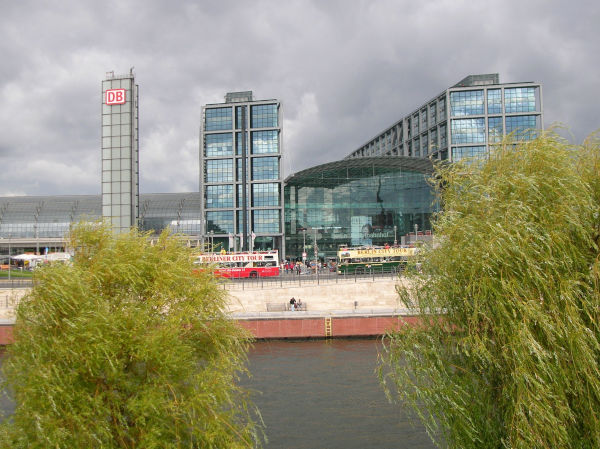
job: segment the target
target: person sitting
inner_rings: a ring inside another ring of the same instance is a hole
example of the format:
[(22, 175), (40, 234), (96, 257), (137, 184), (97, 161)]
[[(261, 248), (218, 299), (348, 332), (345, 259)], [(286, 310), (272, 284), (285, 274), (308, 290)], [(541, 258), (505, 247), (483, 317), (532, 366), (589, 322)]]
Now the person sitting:
[(302, 299), (298, 299), (295, 305), (298, 310), (302, 310), (303, 304), (301, 300)]

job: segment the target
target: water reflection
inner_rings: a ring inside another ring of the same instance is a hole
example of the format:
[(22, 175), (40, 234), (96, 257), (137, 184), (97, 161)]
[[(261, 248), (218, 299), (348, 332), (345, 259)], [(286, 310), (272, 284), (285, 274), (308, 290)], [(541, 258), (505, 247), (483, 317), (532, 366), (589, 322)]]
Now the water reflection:
[(374, 373), (380, 344), (377, 340), (331, 340), (326, 341), (270, 342), (256, 342), (249, 355), (249, 366), (253, 376), (245, 385), (263, 393), (254, 397), (254, 402), (260, 409), (267, 428), (268, 448), (337, 448), (350, 449), (379, 448), (434, 448), (423, 428), (398, 405), (389, 405)]

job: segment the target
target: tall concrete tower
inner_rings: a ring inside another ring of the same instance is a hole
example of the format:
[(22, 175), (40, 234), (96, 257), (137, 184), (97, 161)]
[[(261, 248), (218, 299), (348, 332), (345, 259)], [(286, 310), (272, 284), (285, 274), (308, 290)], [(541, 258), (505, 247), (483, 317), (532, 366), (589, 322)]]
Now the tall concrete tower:
[(112, 72), (108, 72), (105, 79), (102, 83), (102, 217), (118, 233), (128, 231), (131, 226), (137, 226), (137, 220), (139, 213), (139, 157), (138, 122), (138, 86), (135, 82), (133, 68), (128, 75), (116, 75)]

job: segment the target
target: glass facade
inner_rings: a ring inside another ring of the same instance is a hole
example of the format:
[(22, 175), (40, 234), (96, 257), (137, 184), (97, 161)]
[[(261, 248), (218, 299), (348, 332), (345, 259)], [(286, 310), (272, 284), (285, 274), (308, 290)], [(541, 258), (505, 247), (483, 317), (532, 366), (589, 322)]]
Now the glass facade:
[[(368, 142), (351, 153), (347, 158), (357, 158), (377, 156), (404, 156), (420, 158), (429, 157), (440, 160), (453, 160), (453, 155), (460, 159), (463, 154), (481, 154), (483, 158), (489, 151), (489, 145), (501, 140), (512, 131), (514, 140), (525, 140), (535, 136), (536, 132), (523, 132), (527, 129), (543, 129), (543, 119), (541, 93), (541, 85), (534, 83), (500, 83), (499, 74), (483, 74), (468, 76), (443, 92), (380, 133)], [(485, 147), (484, 153), (467, 147)], [(390, 142), (386, 138), (389, 134), (397, 137)]]
[(285, 190), (285, 224), (286, 254), (292, 258), (301, 258), (304, 248), (311, 258), (314, 253), (314, 242), (315, 234), (319, 258), (335, 258), (339, 245), (359, 246), (393, 244), (395, 239), (401, 244), (402, 236), (413, 231), (415, 223), (420, 231), (430, 230), (431, 215), (435, 210), (433, 193), (427, 181), (432, 172), (433, 163), (426, 159), (415, 159), (404, 157), (376, 157), (370, 158), (347, 159), (311, 168), (298, 173), (287, 179)]
[[(102, 219), (102, 195), (74, 195), (73, 196), (15, 197), (0, 197), (0, 239), (0, 247), (7, 250), (8, 238), (12, 241), (13, 255), (18, 248), (22, 251), (43, 251), (46, 246), (50, 248), (64, 248), (66, 236), (72, 225), (81, 221), (94, 222)], [(201, 229), (200, 198), (198, 193), (180, 193), (176, 194), (140, 194), (140, 214), (138, 222), (140, 229), (158, 234), (167, 228), (176, 233), (183, 233), (196, 242), (200, 237)]]
[[(241, 96), (231, 92), (225, 97), (232, 102), (203, 106), (204, 123), (201, 132), (202, 147), (200, 151), (202, 174), (200, 181), (203, 217), (206, 225), (204, 235), (210, 234), (213, 241), (228, 250), (240, 250), (249, 243), (250, 239), (241, 235), (243, 230), (244, 207), (247, 213), (247, 234), (256, 234), (254, 243), (264, 245), (272, 244), (271, 249), (280, 249), (283, 257), (283, 175), (281, 167), (281, 147), (280, 104), (276, 100), (254, 101), (251, 92), (245, 92)], [(242, 154), (242, 139), (245, 135), (245, 160)], [(245, 207), (243, 190), (247, 193)], [(245, 178), (243, 171), (244, 161), (246, 165)], [(235, 128), (232, 120), (235, 116)]]

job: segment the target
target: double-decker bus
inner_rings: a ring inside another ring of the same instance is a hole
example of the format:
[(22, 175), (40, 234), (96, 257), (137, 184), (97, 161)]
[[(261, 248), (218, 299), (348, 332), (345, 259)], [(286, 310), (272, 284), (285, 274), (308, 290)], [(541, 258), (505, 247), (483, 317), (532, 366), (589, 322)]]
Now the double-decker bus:
[(228, 278), (251, 278), (277, 276), (279, 275), (279, 259), (277, 250), (268, 251), (219, 253), (202, 254), (196, 257), (195, 264), (202, 265), (207, 265), (212, 264), (217, 267), (213, 270), (217, 276)]
[(410, 257), (416, 254), (417, 249), (413, 247), (393, 246), (391, 247), (342, 247), (338, 250), (337, 257), (337, 273), (342, 274), (367, 273), (372, 271), (381, 272), (399, 270), (405, 266)]

